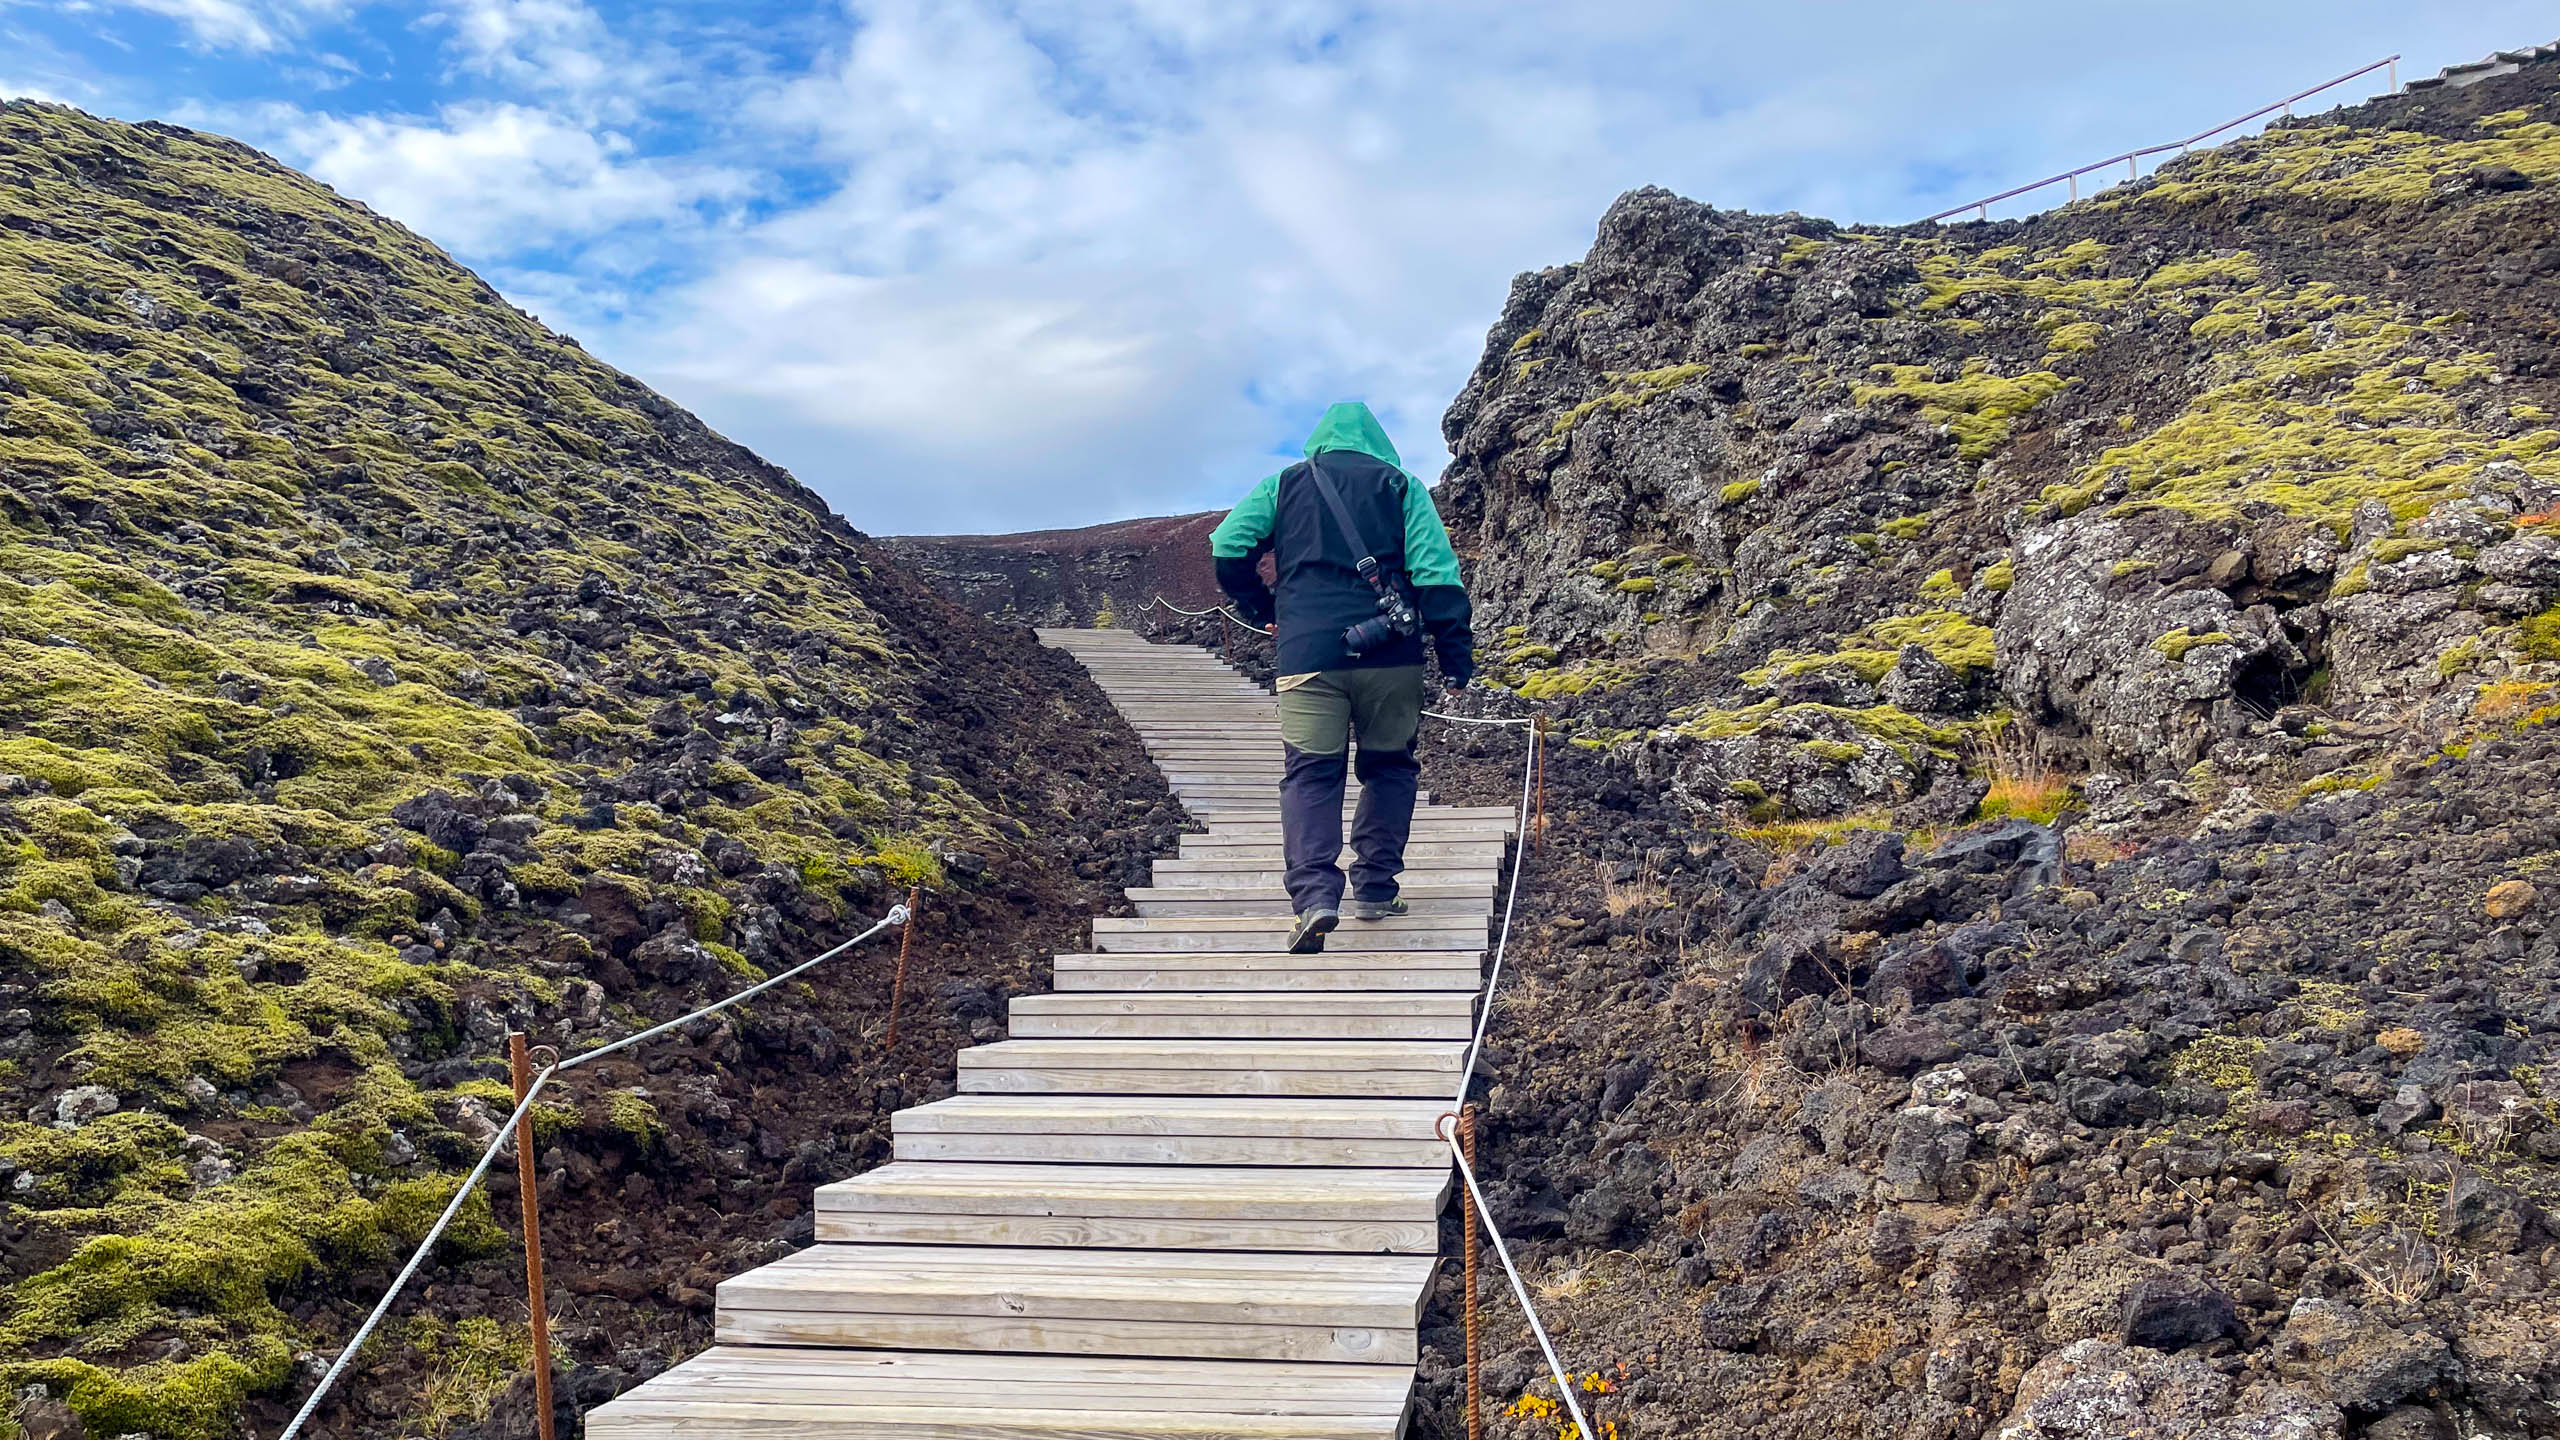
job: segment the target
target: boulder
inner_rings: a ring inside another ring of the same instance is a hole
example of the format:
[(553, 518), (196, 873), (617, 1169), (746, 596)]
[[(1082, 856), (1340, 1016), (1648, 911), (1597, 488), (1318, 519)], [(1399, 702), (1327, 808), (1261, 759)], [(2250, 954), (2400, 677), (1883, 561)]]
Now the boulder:
[(2275, 1343), (2277, 1373), (2305, 1383), (2345, 1410), (2380, 1410), (2419, 1393), (2452, 1372), (2452, 1357), (2444, 1339), (2424, 1331), (2396, 1329), (2354, 1307), (2309, 1295), (2295, 1302)]
[(2086, 1338), (2044, 1357), (2021, 1379), (2012, 1409), (1993, 1433), (2001, 1440), (2211, 1440), (2337, 1440), (2343, 1419), (2335, 1406), (2299, 1387), (2261, 1383), (2241, 1392), (2234, 1382), (2196, 1359)]

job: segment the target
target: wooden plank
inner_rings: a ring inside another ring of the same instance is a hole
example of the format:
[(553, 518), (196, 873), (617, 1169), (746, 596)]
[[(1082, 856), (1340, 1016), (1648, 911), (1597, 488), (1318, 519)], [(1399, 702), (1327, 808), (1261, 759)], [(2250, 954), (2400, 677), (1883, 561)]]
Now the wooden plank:
[(960, 1071), (1024, 1064), (1084, 1065), (1115, 1070), (1146, 1067), (1189, 1070), (1232, 1064), (1249, 1068), (1321, 1071), (1346, 1066), (1385, 1070), (1409, 1070), (1454, 1077), (1462, 1067), (1465, 1045), (1427, 1042), (1352, 1042), (1108, 1041), (1015, 1039), (962, 1049), (957, 1056)]
[(1218, 1135), (1238, 1137), (1350, 1137), (1438, 1141), (1435, 1126), (1448, 1107), (1436, 1101), (1351, 1100), (1256, 1100), (1201, 1097), (1162, 1097), (1133, 1102), (1104, 1098), (1017, 1099), (1004, 1097), (957, 1096), (893, 1113), (893, 1133), (1038, 1133), (1176, 1135)]
[[(1480, 958), (1473, 952), (1421, 951), (1395, 957), (1412, 963), (1366, 958), (1356, 965), (1317, 966), (1276, 962), (1323, 960), (1330, 952), (1301, 956), (1277, 956), (1147, 952), (1059, 958), (1054, 987), (1057, 993), (1142, 992), (1464, 991), (1471, 994), (1481, 986)], [(1275, 962), (1234, 968), (1220, 962), (1235, 958)], [(1066, 964), (1069, 958), (1118, 963)]]
[(770, 1347), (715, 1346), (585, 1416), (587, 1433), (610, 1440), (708, 1440), (712, 1437), (821, 1437), (825, 1440), (871, 1440), (884, 1434), (923, 1440), (1389, 1440), (1399, 1433), (1414, 1377), (1409, 1366), (1145, 1359)]
[(721, 1343), (806, 1344), (1290, 1360), (1410, 1362), (1418, 1349), (1412, 1332), (1437, 1258), (1424, 1256), (1200, 1251), (1112, 1251), (985, 1246), (951, 1247), (830, 1244), (813, 1247), (721, 1283), (715, 1334)]
[[(1289, 929), (1288, 920), (1257, 919), (1253, 930), (1205, 930), (1114, 931), (1094, 934), (1093, 941), (1099, 951), (1136, 954), (1200, 954), (1281, 949)], [(1345, 939), (1366, 951), (1447, 951), (1474, 954), (1489, 948), (1488, 928), (1481, 922), (1471, 924), (1460, 917), (1409, 917), (1439, 928), (1395, 927), (1396, 921), (1356, 922), (1361, 930)], [(1223, 923), (1213, 918), (1194, 921), (1170, 920), (1155, 923), (1209, 926)]]
[(945, 1164), (897, 1163), (816, 1189), (819, 1212), (916, 1212), (1215, 1219), (1314, 1219), (1334, 1217), (1374, 1220), (1430, 1219), (1438, 1215), (1452, 1177), (1444, 1172), (1396, 1170)]

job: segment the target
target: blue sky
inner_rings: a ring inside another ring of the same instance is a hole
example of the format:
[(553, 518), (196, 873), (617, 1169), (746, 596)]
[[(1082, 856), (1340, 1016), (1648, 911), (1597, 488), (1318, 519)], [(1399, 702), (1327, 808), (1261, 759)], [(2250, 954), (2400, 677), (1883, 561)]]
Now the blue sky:
[(1723, 207), (1898, 222), (2116, 151), (2185, 134), (2397, 50), (2404, 76), (2560, 36), (2560, 14), (2521, 0), (2087, 4), (1809, 0), (1782, 6), (1621, 1), (1605, 6), (1326, 0), (886, 0), (820, 5), (708, 0), (653, 5), (570, 0), (0, 0), (0, 90), (245, 138), (425, 233), (533, 312), (802, 477), (862, 528), (883, 533), (1029, 529), (1226, 505), (1276, 463), (1328, 401), (1370, 399), (1418, 472), (1446, 462), (1437, 429), (1517, 271), (1578, 259), (1613, 196), (1651, 182)]

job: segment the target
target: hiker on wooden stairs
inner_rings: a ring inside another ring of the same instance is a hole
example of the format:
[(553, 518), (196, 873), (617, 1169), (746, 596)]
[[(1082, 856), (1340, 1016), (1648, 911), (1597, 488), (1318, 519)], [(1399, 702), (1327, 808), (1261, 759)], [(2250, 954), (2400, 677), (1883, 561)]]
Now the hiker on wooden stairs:
[[(1288, 947), (1298, 953), (1316, 952), (1339, 920), (1347, 880), (1339, 866), (1347, 754), (1356, 736), (1362, 796), (1352, 827), (1351, 911), (1355, 919), (1383, 919), (1404, 911), (1397, 889), (1419, 781), (1414, 748), (1423, 700), (1427, 636), (1449, 688), (1463, 688), (1475, 671), (1470, 606), (1446, 530), (1426, 487), (1404, 471), (1391, 441), (1365, 403), (1331, 405), (1305, 444), (1305, 460), (1261, 481), (1211, 534), (1217, 580), (1240, 614), (1275, 633), (1278, 706), (1285, 756), (1281, 793), (1286, 883), (1297, 919)], [(1277, 589), (1263, 581), (1259, 560), (1273, 558)], [(1408, 628), (1383, 621), (1395, 615), (1396, 601), (1415, 622)]]

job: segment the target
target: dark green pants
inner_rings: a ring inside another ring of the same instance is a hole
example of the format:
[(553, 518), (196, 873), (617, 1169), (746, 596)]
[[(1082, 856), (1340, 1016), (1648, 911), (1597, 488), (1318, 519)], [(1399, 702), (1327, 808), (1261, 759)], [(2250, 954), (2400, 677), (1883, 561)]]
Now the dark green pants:
[(1347, 882), (1338, 860), (1344, 845), (1342, 816), (1346, 781), (1346, 751), (1357, 740), (1357, 772), (1365, 787), (1350, 833), (1356, 860), (1349, 880), (1357, 899), (1381, 901), (1395, 898), (1417, 793), (1419, 768), (1414, 749), (1423, 697), (1423, 666), (1322, 671), (1277, 694), (1285, 757), (1281, 799), (1287, 888), (1297, 913), (1340, 906)]

